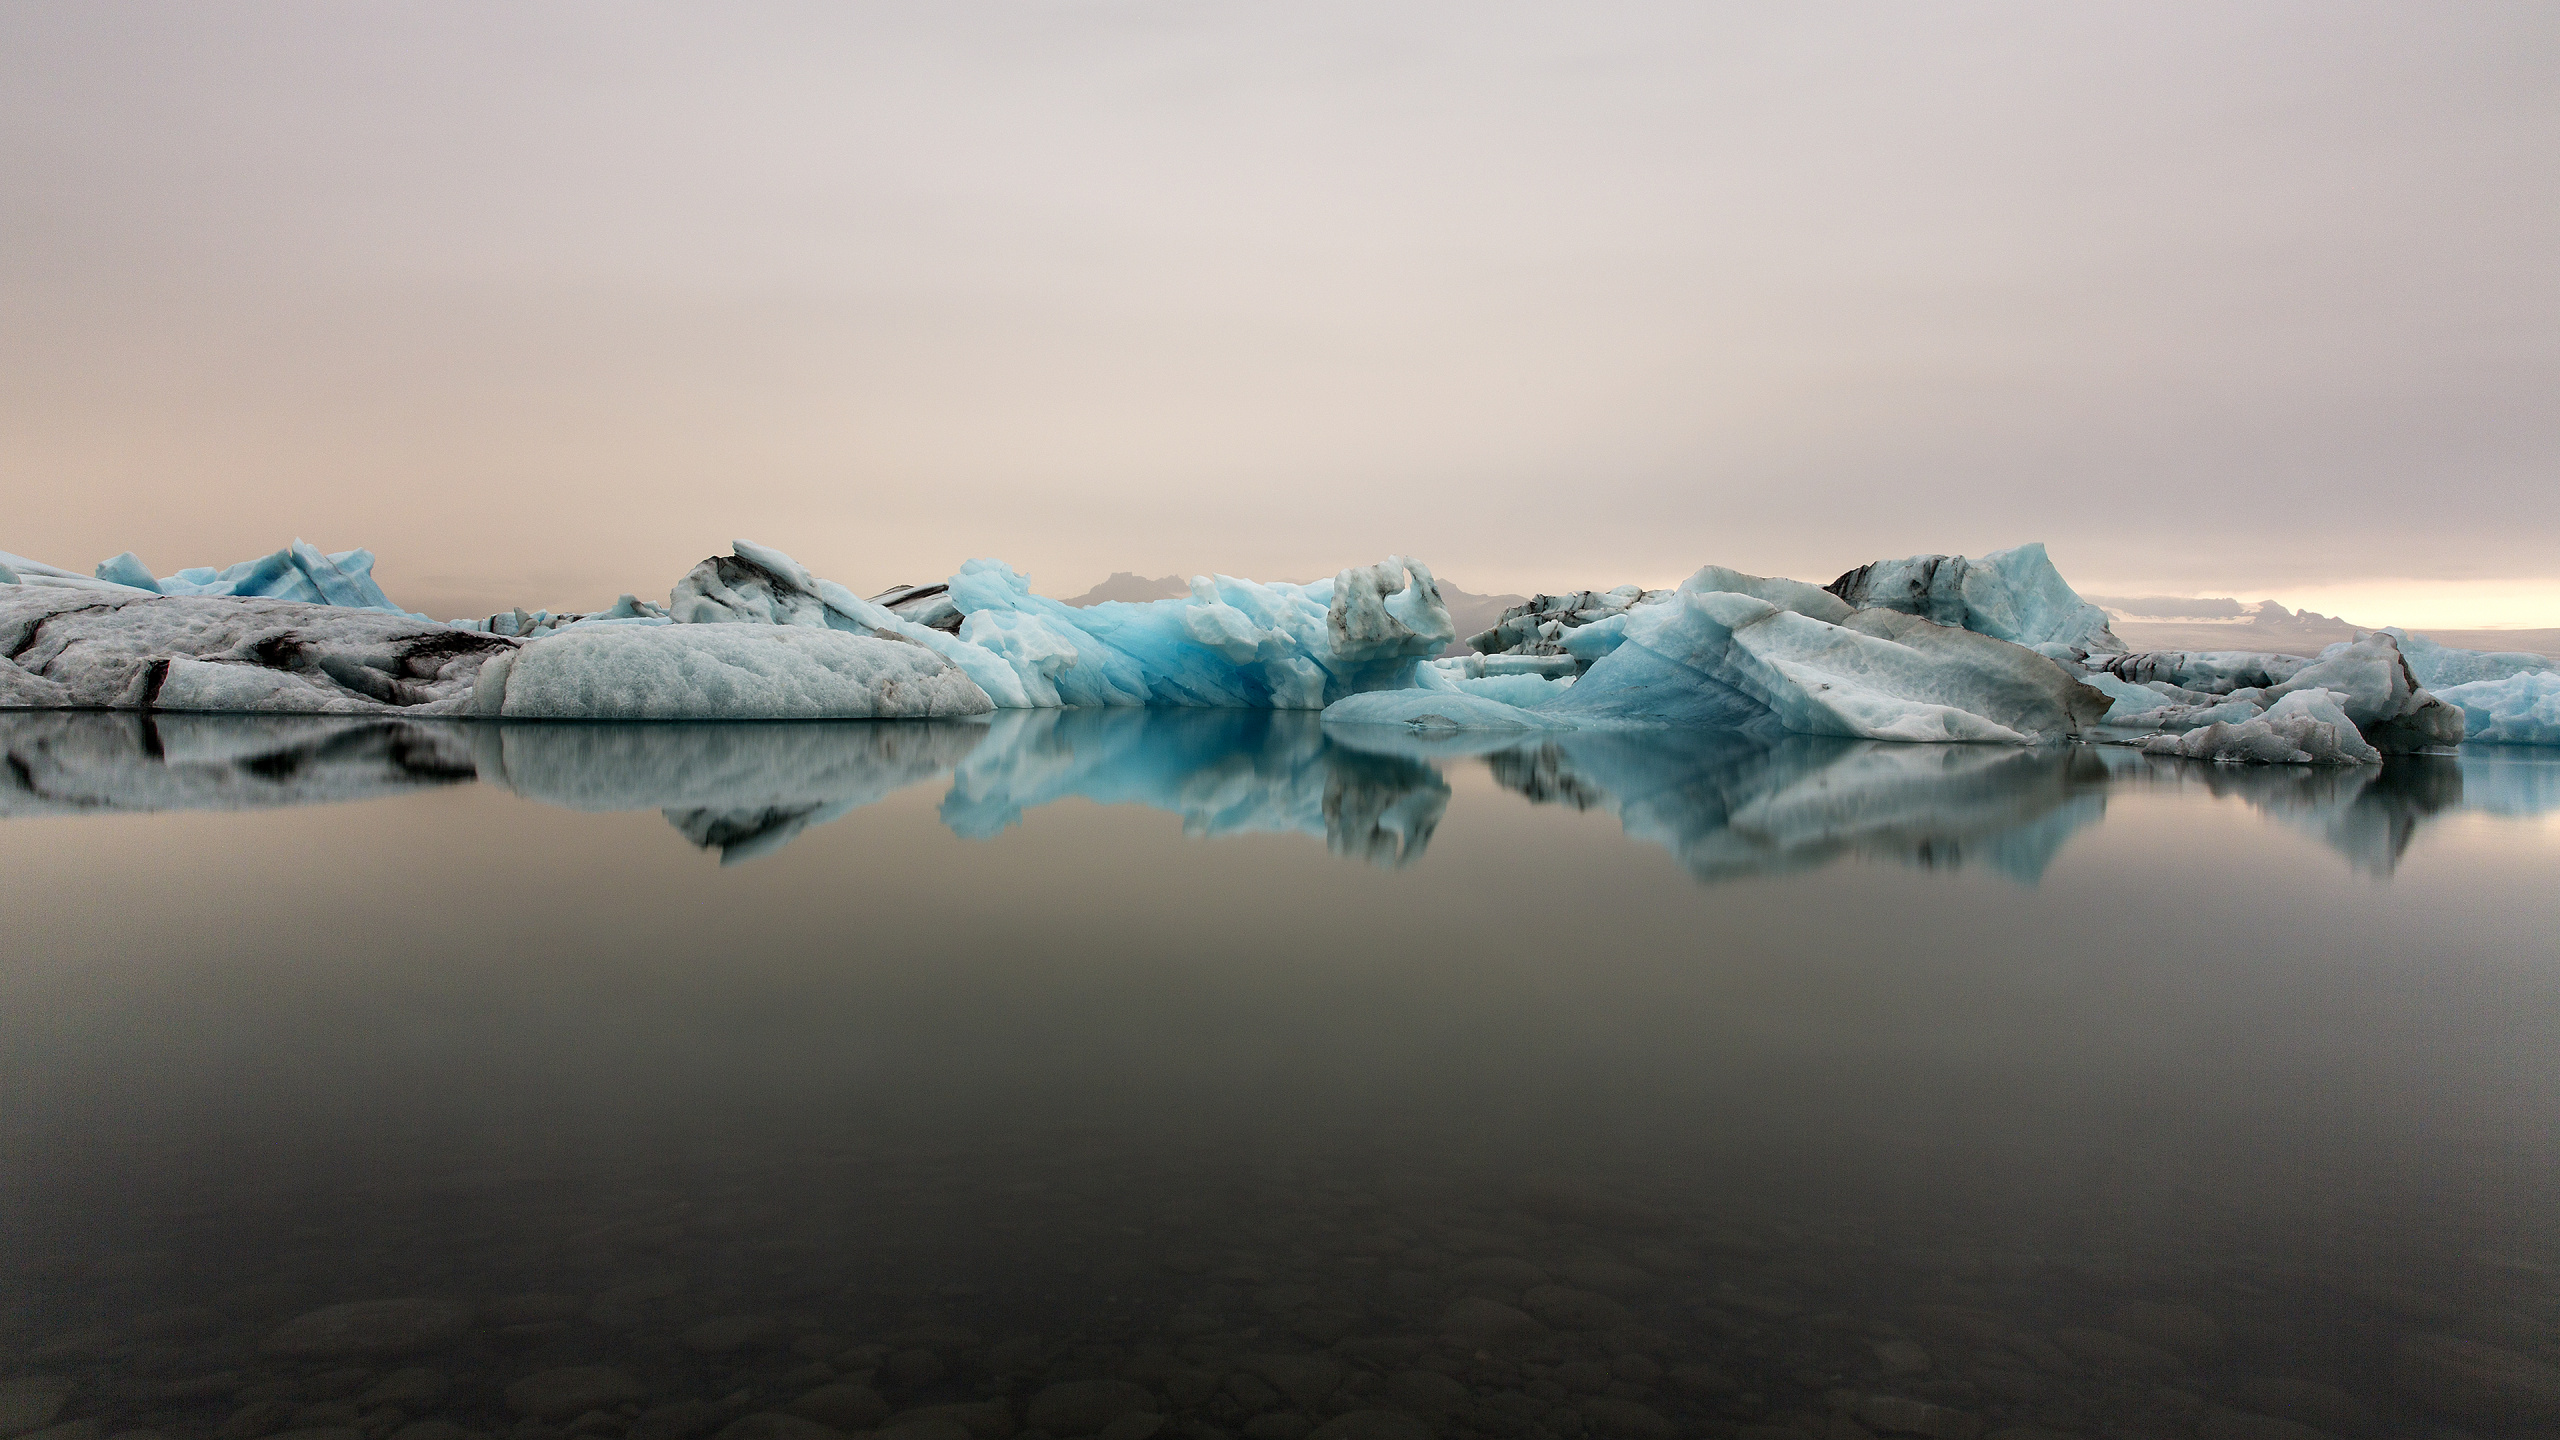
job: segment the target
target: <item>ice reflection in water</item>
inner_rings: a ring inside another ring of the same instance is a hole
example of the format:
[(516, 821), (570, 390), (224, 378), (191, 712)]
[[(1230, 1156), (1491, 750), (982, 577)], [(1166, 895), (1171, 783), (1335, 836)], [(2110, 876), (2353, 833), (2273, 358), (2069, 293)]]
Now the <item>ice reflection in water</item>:
[(2491, 754), (2329, 774), (2165, 764), (2112, 753), (1581, 735), (1433, 742), (1327, 735), (1308, 715), (1070, 712), (961, 725), (513, 726), (0, 716), (0, 898), (0, 1434), (90, 1440), (146, 1429), (173, 1440), (835, 1440), (1855, 1440), (1872, 1435), (2170, 1440), (2532, 1436), (2560, 1421), (2551, 826), (2439, 822), (2551, 812), (2555, 760)]
[(1306, 712), (1199, 710), (1011, 710), (976, 721), (483, 725), (305, 718), (182, 717), (59, 712), (0, 716), (11, 776), (0, 814), (243, 808), (373, 798), (477, 777), (533, 801), (592, 813), (657, 808), (683, 837), (733, 863), (772, 853), (811, 826), (832, 822), (910, 786), (948, 781), (940, 815), (953, 834), (983, 840), (1020, 823), (1025, 812), (1069, 798), (1174, 812), (1193, 836), (1288, 832), (1323, 838), (1333, 853), (1395, 868), (1422, 857), (1449, 804), (1445, 767), (1478, 764), (1529, 802), (1611, 813), (1631, 836), (1667, 849), (1701, 882), (1786, 873), (1860, 857), (1942, 869), (1983, 867), (2032, 885), (2076, 833), (2103, 820), (2109, 790), (2193, 788), (2246, 803), (2329, 846), (2362, 873), (2389, 876), (2428, 819), (2468, 809), (2517, 818), (2560, 811), (2560, 762), (2532, 751), (2470, 751), (2353, 768), (2208, 765), (2104, 747), (1921, 746), (1796, 736), (1773, 744), (1715, 732), (1414, 735), (1365, 728), (1328, 731)]

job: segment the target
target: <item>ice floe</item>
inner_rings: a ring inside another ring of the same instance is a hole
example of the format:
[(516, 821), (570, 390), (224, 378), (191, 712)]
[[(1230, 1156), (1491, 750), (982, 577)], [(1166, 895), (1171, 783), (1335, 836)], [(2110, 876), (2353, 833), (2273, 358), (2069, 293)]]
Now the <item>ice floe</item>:
[(0, 708), (97, 707), (252, 712), (374, 712), (589, 719), (956, 715), (992, 709), (1164, 706), (1328, 710), (1331, 722), (1436, 734), (1683, 726), (1741, 733), (2033, 745), (2090, 737), (2219, 762), (2352, 764), (2459, 743), (2560, 744), (2560, 672), (2539, 655), (2461, 651), (2398, 630), (2364, 633), (2310, 656), (2238, 651), (2130, 653), (2035, 543), (1976, 557), (1928, 555), (1861, 565), (1827, 586), (1707, 565), (1670, 591), (1632, 586), (1537, 595), (1470, 640), (1477, 653), (1439, 658), (1455, 627), (1429, 567), (1402, 556), (1303, 585), (1203, 575), (1172, 599), (1074, 604), (1043, 596), (1001, 560), (972, 560), (942, 583), (897, 585), (865, 597), (811, 573), (783, 551), (742, 540), (678, 578), (664, 606), (627, 594), (601, 612), (516, 610), (439, 625), (399, 610), (373, 582), (370, 551), (323, 553), (301, 541), (262, 559), (156, 577), (129, 552), (85, 574), (0, 554), (0, 630), (22, 643), (0, 671)]
[(817, 628), (751, 629), (742, 625), (576, 626), (491, 659), (479, 674), (472, 713), (492, 718), (605, 719), (780, 719), (945, 717), (982, 714), (994, 708), (984, 691), (945, 659), (916, 644)]
[(2126, 729), (2168, 732), (2138, 742), (2149, 752), (2244, 763), (2363, 764), (2385, 753), (2410, 753), (2458, 744), (2465, 736), (2465, 712), (2420, 686), (2393, 633), (2373, 632), (2326, 648), (2315, 658), (2244, 652), (2160, 652), (2091, 659), (2088, 678), (2112, 700), (2103, 724)]
[(2439, 644), (2426, 636), (2387, 626), (2384, 632), (2394, 638), (2418, 683), (2437, 692), (2457, 685), (2505, 679), (2517, 675), (2560, 671), (2560, 665), (2545, 655), (2514, 651), (2490, 652), (2460, 649)]
[(370, 575), (376, 556), (365, 548), (327, 554), (298, 539), (289, 546), (265, 556), (227, 566), (182, 569), (170, 576), (154, 579), (142, 561), (129, 550), (98, 566), (96, 578), (149, 592), (175, 596), (259, 597), (409, 615), (389, 600)]
[(2032, 543), (1970, 559), (1964, 556), (1928, 555), (1865, 564), (1841, 575), (1826, 589), (1855, 609), (1886, 608), (2052, 653), (2116, 654), (2129, 648), (2111, 631), (2105, 611), (2083, 599), (2062, 577), (2041, 543)]
[(2105, 697), (2083, 685), (2058, 663), (2025, 647), (1888, 610), (1855, 611), (1836, 624), (1740, 592), (1683, 590), (1671, 600), (1629, 616), (1622, 642), (1540, 712), (1580, 725), (1636, 722), (1919, 742), (1964, 741), (2029, 744), (2072, 738), (2106, 709)]
[(2465, 738), (2480, 744), (2560, 746), (2560, 674), (2547, 670), (2513, 674), (2497, 679), (2477, 680), (2449, 687), (2436, 697), (2461, 713), (2465, 720)]
[(101, 591), (21, 585), (0, 590), (0, 696), (6, 705), (174, 711), (441, 714), (467, 712), (482, 664), (514, 649), (516, 643), (394, 613), (257, 597), (164, 596), (132, 589)]

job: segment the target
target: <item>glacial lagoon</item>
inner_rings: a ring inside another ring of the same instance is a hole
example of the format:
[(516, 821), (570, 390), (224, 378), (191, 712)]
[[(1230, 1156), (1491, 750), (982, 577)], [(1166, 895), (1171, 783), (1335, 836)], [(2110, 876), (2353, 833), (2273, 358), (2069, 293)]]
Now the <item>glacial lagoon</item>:
[(1047, 710), (958, 722), (588, 725), (19, 713), (0, 717), (0, 878), (10, 923), (0, 1000), (0, 1434), (381, 1440), (892, 1436), (902, 1440), (1424, 1440), (1851, 1440), (1860, 1435), (2257, 1438), (2540, 1435), (2560, 1424), (2560, 754), (2482, 747), (2358, 768), (2212, 766), (2087, 745), (2036, 749), (1641, 734), (1414, 736), (1267, 711)]

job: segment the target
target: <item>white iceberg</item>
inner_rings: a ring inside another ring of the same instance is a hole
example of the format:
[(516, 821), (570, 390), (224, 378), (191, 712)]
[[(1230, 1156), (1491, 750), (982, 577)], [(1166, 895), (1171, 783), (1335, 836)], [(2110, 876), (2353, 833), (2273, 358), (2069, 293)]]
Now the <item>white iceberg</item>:
[(19, 585), (0, 589), (0, 686), (0, 704), (171, 711), (449, 714), (467, 711), (482, 664), (515, 648), (515, 642), (382, 611), (259, 598), (164, 596), (127, 587), (107, 590)]
[(2434, 697), (2460, 712), (2465, 724), (2464, 738), (2478, 744), (2560, 746), (2560, 673), (2546, 670), (2511, 674), (2503, 678), (2478, 680), (2448, 687)]
[(982, 714), (994, 708), (986, 693), (955, 667), (921, 646), (824, 628), (683, 625), (573, 627), (494, 658), (481, 672), (471, 711), (483, 717), (567, 719), (780, 719), (940, 717)]

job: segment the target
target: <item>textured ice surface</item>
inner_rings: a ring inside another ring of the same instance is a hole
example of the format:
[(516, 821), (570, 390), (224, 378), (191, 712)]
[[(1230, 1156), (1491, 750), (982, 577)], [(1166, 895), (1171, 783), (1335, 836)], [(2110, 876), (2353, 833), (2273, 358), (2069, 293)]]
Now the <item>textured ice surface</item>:
[(265, 556), (224, 567), (192, 567), (155, 580), (137, 556), (128, 551), (98, 566), (100, 579), (172, 596), (262, 597), (338, 607), (375, 610), (404, 615), (408, 613), (392, 603), (371, 577), (374, 553), (361, 548), (327, 555), (297, 538), (290, 546)]
[(1730, 590), (1688, 592), (1629, 615), (1622, 643), (1540, 713), (1581, 725), (1649, 723), (1922, 742), (1969, 741), (2028, 744), (2071, 737), (2105, 710), (2105, 697), (2078, 682), (2056, 662), (2017, 645), (1890, 611), (1860, 611), (1836, 625)]
[(1483, 655), (1538, 656), (1574, 656), (1586, 664), (1608, 649), (1608, 642), (1581, 633), (1590, 627), (1614, 625), (1635, 608), (1658, 604), (1669, 598), (1672, 592), (1625, 585), (1608, 590), (1587, 590), (1535, 596), (1503, 611), (1493, 627), (1468, 638), (1468, 647)]
[[(679, 620), (746, 622), (896, 635), (934, 650), (969, 675), (1000, 708), (1163, 705), (1315, 709), (1346, 694), (1412, 683), (1414, 663), (1446, 647), (1454, 631), (1427, 566), (1399, 557), (1307, 585), (1264, 584), (1222, 576), (1195, 578), (1188, 597), (1141, 603), (1109, 602), (1079, 607), (1033, 593), (1027, 579), (998, 560), (972, 560), (940, 595), (961, 618), (955, 635), (810, 574), (781, 552), (740, 540), (733, 556), (707, 560), (679, 584), (670, 605)], [(918, 611), (935, 620), (933, 604)]]
[(476, 773), (466, 726), (394, 718), (252, 717), (56, 711), (0, 717), (0, 817), (176, 810), (243, 810), (370, 799), (471, 780)]
[(1678, 589), (1686, 593), (1737, 593), (1759, 599), (1783, 609), (1834, 624), (1845, 623), (1854, 608), (1824, 587), (1787, 578), (1750, 575), (1721, 566), (1705, 566), (1682, 582)]
[(1575, 728), (1570, 721), (1532, 710), (1452, 689), (1413, 689), (1365, 693), (1347, 697), (1327, 707), (1322, 715), (1325, 725), (1400, 726), (1418, 730), (1569, 730)]
[(1961, 556), (1927, 555), (1867, 564), (1844, 574), (1826, 588), (1856, 609), (1881, 608), (1930, 619), (2022, 645), (2093, 654), (2118, 654), (2129, 648), (2109, 630), (2106, 612), (2078, 595), (2053, 566), (2042, 543), (2032, 543), (1971, 559)]
[(262, 598), (170, 597), (139, 591), (0, 586), (0, 656), (0, 704), (192, 711), (359, 713), (393, 710), (430, 714), (464, 711), (483, 662), (514, 649), (515, 642), (379, 611)]
[(2451, 686), (2437, 695), (2438, 700), (2459, 710), (2465, 720), (2465, 737), (2480, 744), (2560, 746), (2560, 673), (2540, 670)]
[[(113, 593), (134, 591), (135, 587), (64, 569), (6, 552), (0, 552), (0, 585), (23, 586), (33, 589), (59, 588)], [(139, 593), (157, 593), (146, 589)]]
[[(2385, 753), (2408, 753), (2460, 743), (2465, 733), (2464, 712), (2421, 687), (2391, 633), (2375, 632), (2325, 648), (2317, 658), (2246, 652), (2161, 652), (2111, 657), (2088, 680), (2111, 698), (2103, 724), (2120, 729), (2194, 732), (2220, 725), (2225, 729), (2210, 742), (2211, 758), (2277, 761), (2291, 753), (2299, 763), (2364, 763), (2363, 748)], [(2358, 733), (2358, 745), (2328, 745), (2317, 729), (2304, 729), (2299, 706), (2282, 723), (2241, 730), (2293, 694), (2324, 691)], [(2165, 751), (2168, 746), (2145, 740), (2146, 748)], [(2183, 749), (2179, 753), (2205, 755), (2205, 750)]]
[(2533, 653), (2510, 651), (2492, 652), (2457, 649), (2395, 627), (2386, 627), (2385, 633), (2392, 635), (2420, 685), (2437, 692), (2453, 686), (2502, 679), (2521, 674), (2553, 672), (2560, 669), (2549, 657)]
[[(1490, 657), (1474, 655), (1421, 662), (1413, 671), (1416, 688), (1454, 694), (1464, 694), (1521, 707), (1536, 707), (1564, 694), (1574, 682), (1571, 662), (1557, 657)], [(1564, 665), (1562, 673), (1547, 672), (1534, 667)]]
[(903, 718), (981, 714), (993, 708), (985, 692), (949, 663), (919, 645), (818, 628), (679, 624), (663, 626), (579, 626), (529, 643), (484, 668), (473, 704), (474, 713), (487, 717), (573, 719), (756, 719)]
[(2211, 723), (2176, 734), (2155, 735), (2143, 741), (2140, 748), (2148, 754), (2248, 764), (2356, 765), (2377, 762), (2382, 753), (2364, 739), (2342, 705), (2339, 692), (2315, 688), (2294, 690), (2263, 711), (2240, 721)]

